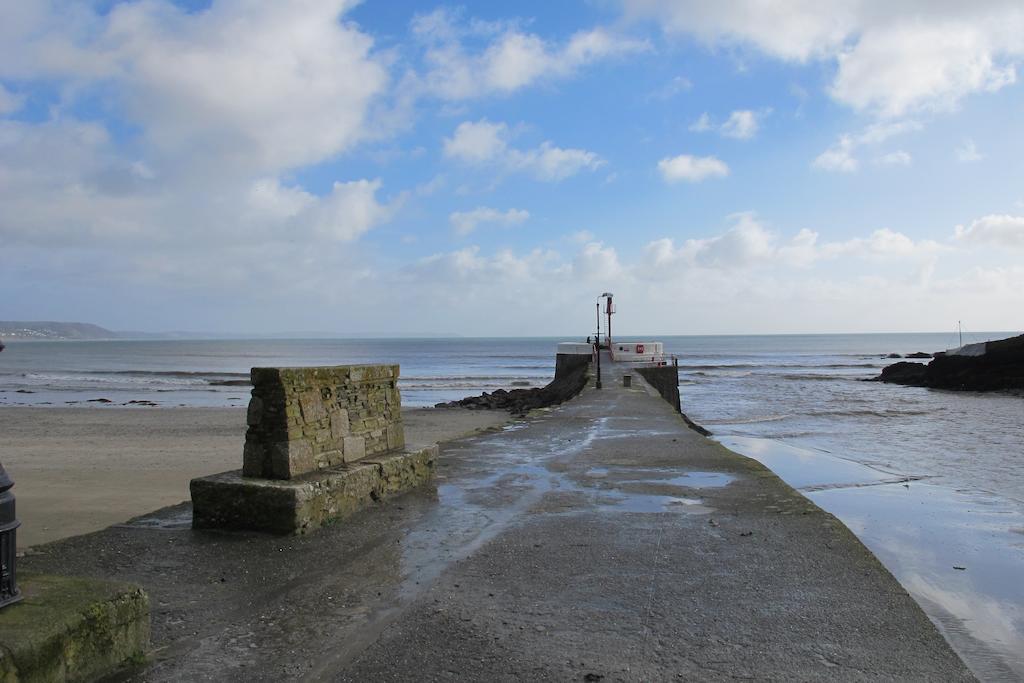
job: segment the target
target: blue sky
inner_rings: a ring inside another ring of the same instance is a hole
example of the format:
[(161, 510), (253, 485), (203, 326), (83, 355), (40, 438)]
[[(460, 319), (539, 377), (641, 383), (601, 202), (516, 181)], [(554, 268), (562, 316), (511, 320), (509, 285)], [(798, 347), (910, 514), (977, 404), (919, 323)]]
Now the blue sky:
[(972, 329), (1021, 329), (1024, 280), (1024, 102), (1018, 72), (1024, 52), (1024, 6), (1000, 0), (960, 3), (856, 1), (838, 3), (617, 0), (460, 4), (331, 0), (178, 2), (0, 2), (0, 318), (84, 320), (119, 329), (346, 333), (573, 334), (589, 331), (592, 300), (604, 290), (617, 293), (622, 331), (668, 334), (948, 330), (961, 318)]

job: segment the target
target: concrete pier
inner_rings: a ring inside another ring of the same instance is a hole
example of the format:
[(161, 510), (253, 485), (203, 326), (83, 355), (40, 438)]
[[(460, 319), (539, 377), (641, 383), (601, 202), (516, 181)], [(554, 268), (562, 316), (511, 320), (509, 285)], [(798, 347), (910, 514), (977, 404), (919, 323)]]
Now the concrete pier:
[(970, 674), (912, 598), (847, 529), (760, 465), (699, 435), (635, 372), (630, 388), (622, 387), (622, 368), (603, 358), (604, 389), (587, 388), (578, 398), (497, 432), (443, 444), (435, 483), (370, 508), (313, 536), (283, 538), (253, 533), (193, 531), (187, 504), (91, 535), (50, 544), (23, 561), (26, 570), (94, 575), (139, 583), (151, 596), (154, 646), (145, 680), (195, 679), (272, 680), (723, 680), (727, 679), (972, 680)]

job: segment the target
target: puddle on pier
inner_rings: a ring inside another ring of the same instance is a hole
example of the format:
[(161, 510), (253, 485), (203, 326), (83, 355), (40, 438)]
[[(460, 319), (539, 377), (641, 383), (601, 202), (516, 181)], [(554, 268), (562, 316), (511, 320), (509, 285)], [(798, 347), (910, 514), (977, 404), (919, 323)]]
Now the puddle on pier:
[(812, 501), (836, 516), (859, 537), (916, 600), (981, 681), (1024, 681), (1024, 582), (1024, 544), (1021, 539), (1024, 517), (1018, 505), (982, 491), (966, 491), (915, 481), (922, 478), (883, 471), (859, 463), (765, 439), (734, 437), (721, 439), (725, 445), (762, 462), (791, 485), (803, 491)]
[(119, 528), (135, 528), (165, 531), (175, 531), (192, 530), (192, 509), (190, 504), (186, 503), (161, 510), (157, 513), (134, 518), (124, 523), (112, 525)]
[[(735, 480), (733, 476), (716, 472), (691, 471), (680, 474), (679, 469), (657, 468), (644, 469), (595, 467), (587, 470), (584, 475), (593, 482), (581, 482), (580, 490), (596, 490), (605, 495), (597, 507), (602, 511), (616, 511), (646, 513), (673, 512), (683, 512), (691, 514), (706, 514), (714, 509), (703, 505), (703, 499), (664, 493), (666, 488), (694, 489), (723, 487)], [(644, 492), (652, 489), (664, 492), (662, 493)]]
[[(678, 469), (656, 468), (649, 469), (625, 468), (621, 470), (624, 477), (615, 481), (625, 484), (645, 483), (677, 486), (687, 488), (717, 488), (725, 486), (735, 480), (734, 476), (718, 472), (688, 471), (681, 475)], [(586, 476), (592, 478), (603, 479), (609, 476), (611, 469), (604, 467), (595, 467), (586, 471)]]
[(696, 499), (647, 494), (626, 494), (612, 502), (597, 506), (600, 511), (614, 511), (644, 513), (679, 512), (694, 514), (704, 514), (712, 512), (714, 509), (703, 505), (702, 499)]

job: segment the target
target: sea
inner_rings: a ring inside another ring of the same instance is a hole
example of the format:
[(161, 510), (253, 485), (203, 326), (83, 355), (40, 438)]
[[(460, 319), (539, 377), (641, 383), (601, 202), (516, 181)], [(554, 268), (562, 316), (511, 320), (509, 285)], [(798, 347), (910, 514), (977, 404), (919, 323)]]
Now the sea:
[[(683, 411), (730, 448), (761, 461), (825, 509), (837, 515), (871, 549), (921, 605), (982, 680), (1024, 680), (1024, 395), (951, 392), (867, 382), (898, 355), (945, 350), (961, 344), (956, 332), (918, 334), (880, 334), (657, 337), (678, 360)], [(401, 365), (400, 387), (404, 406), (423, 407), (501, 388), (541, 386), (552, 379), (555, 345), (566, 338), (432, 338), (426, 339), (186, 340), (11, 342), (0, 355), (0, 406), (96, 407), (131, 406), (141, 410), (205, 406), (245, 406), (248, 400), (248, 370), (255, 366), (297, 366), (387, 362)], [(1015, 331), (964, 334), (963, 343), (1013, 336)], [(621, 341), (656, 340), (622, 336)]]

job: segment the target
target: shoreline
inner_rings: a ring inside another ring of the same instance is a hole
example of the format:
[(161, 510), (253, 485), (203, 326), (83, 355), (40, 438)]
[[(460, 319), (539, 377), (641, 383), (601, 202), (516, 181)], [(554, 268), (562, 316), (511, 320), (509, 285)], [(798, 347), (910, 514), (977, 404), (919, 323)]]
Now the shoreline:
[[(240, 468), (246, 428), (244, 408), (176, 408), (143, 410), (129, 407), (93, 407), (0, 406), (0, 432), (6, 437), (2, 464), (15, 483), (18, 517), (22, 524), (17, 533), (18, 550), (95, 531), (189, 500), (189, 482), (192, 478)], [(457, 409), (405, 408), (402, 412), (407, 441), (410, 445), (443, 442), (506, 425), (515, 419), (505, 411), (474, 411)]]

